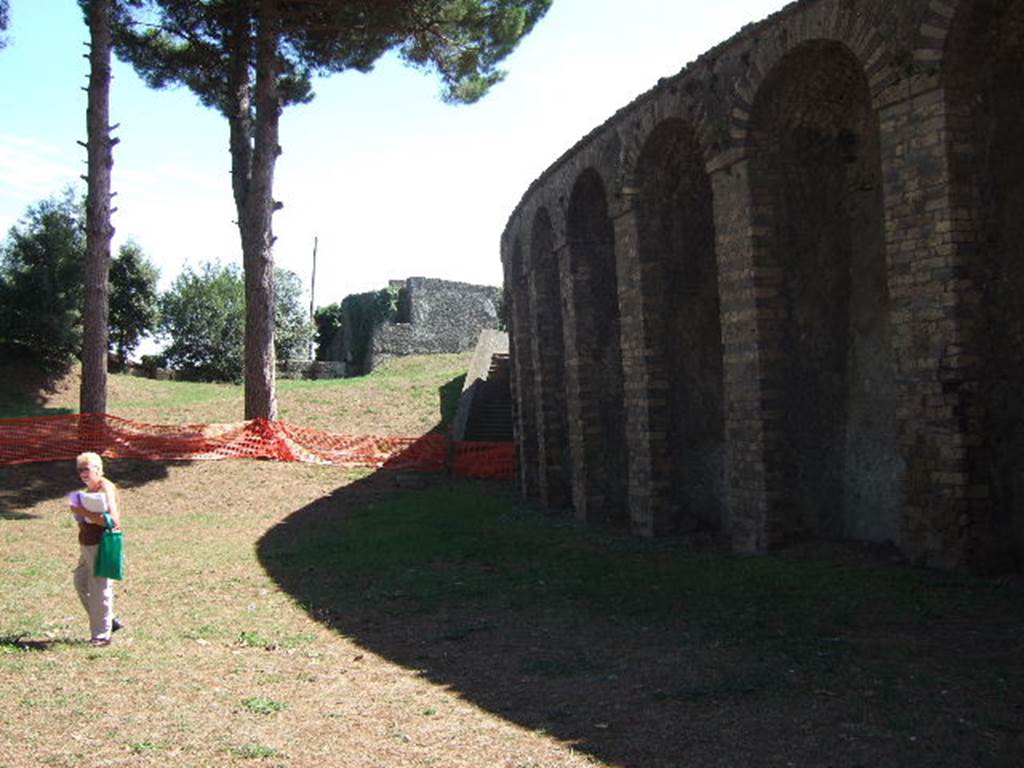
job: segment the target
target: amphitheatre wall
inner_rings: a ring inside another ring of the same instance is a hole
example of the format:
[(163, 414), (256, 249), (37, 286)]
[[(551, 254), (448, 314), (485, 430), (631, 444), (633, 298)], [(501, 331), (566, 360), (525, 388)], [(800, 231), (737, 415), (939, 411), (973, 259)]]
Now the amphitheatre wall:
[(1024, 152), (1016, 138), (1024, 108), (1024, 0), (801, 0), (740, 32), (634, 100), (577, 143), (529, 186), (501, 238), (523, 492), (550, 507), (571, 507), (581, 519), (656, 536), (707, 528), (724, 531), (737, 551), (759, 552), (810, 538), (891, 542), (916, 564), (983, 571), (1021, 570), (1024, 558), (1024, 244)]

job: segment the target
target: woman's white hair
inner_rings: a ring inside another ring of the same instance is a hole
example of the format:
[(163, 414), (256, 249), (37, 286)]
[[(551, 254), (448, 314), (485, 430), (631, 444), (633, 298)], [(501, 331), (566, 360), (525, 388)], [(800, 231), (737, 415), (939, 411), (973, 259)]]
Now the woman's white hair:
[(76, 457), (76, 467), (90, 466), (96, 469), (102, 474), (103, 469), (103, 463), (102, 459), (97, 453), (91, 452), (83, 452)]

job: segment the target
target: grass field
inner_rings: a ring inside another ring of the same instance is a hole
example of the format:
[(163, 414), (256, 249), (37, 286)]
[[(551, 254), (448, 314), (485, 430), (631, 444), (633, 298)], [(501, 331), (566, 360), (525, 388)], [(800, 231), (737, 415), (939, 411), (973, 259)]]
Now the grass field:
[[(471, 354), (446, 354), (395, 359), (369, 376), (347, 379), (321, 380), (280, 380), (277, 384), (279, 418), (301, 426), (349, 434), (372, 434), (415, 437), (451, 420)], [(108, 386), (108, 411), (119, 417), (155, 424), (231, 423), (243, 420), (242, 388), (229, 384), (160, 381), (125, 375), (110, 375)], [(79, 395), (77, 370), (53, 382), (22, 366), (11, 366), (0, 377), (0, 418), (9, 418), (78, 412)]]
[[(44, 464), (0, 468), (0, 766), (495, 766), (521, 768), (593, 766), (1020, 766), (1024, 747), (1024, 590), (1018, 580), (980, 580), (907, 568), (868, 548), (838, 544), (756, 558), (731, 557), (710, 536), (654, 542), (584, 527), (565, 515), (548, 515), (521, 503), (510, 485), (281, 463), (236, 460), (186, 463), (112, 462), (107, 472), (124, 491), (129, 577), (118, 587), (117, 610), (127, 624), (107, 650), (88, 647), (86, 619), (69, 583), (77, 547), (63, 498), (76, 484), (72, 466)], [(420, 359), (358, 381), (281, 385), (282, 418), (343, 433), (414, 434), (441, 421), (441, 400), (467, 361)], [(112, 379), (110, 412), (150, 423), (238, 420), (239, 389)], [(67, 391), (19, 401), (42, 412), (75, 406)]]

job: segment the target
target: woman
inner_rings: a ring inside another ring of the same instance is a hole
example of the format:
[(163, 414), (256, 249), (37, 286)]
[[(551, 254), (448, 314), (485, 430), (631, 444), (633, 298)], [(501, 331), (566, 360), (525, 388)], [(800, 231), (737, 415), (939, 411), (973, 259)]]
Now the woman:
[(120, 519), (119, 498), (116, 486), (103, 475), (103, 465), (101, 457), (95, 453), (87, 452), (76, 457), (76, 466), (90, 500), (77, 493), (71, 495), (71, 511), (78, 523), (78, 539), (80, 546), (80, 558), (74, 573), (74, 584), (79, 597), (89, 616), (92, 646), (105, 646), (110, 644), (112, 632), (120, 629), (121, 624), (113, 615), (113, 584), (111, 579), (94, 576), (95, 563), (99, 544), (106, 527), (103, 511), (90, 511), (86, 505), (93, 509), (106, 507), (106, 513), (112, 518), (115, 531), (120, 529)]

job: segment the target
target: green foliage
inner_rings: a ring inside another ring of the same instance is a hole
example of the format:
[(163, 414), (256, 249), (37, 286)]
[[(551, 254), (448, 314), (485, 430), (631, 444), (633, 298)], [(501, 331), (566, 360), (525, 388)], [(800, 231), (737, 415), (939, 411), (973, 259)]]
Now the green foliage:
[[(437, 72), (443, 85), (443, 99), (453, 103), (474, 103), (505, 75), (497, 66), (550, 8), (551, 0), (349, 0), (343, 3), (294, 3), (278, 5), (278, 90), (283, 105), (308, 102), (312, 97), (312, 76), (352, 70), (367, 72), (382, 55), (394, 48), (408, 64)], [(114, 6), (114, 42), (119, 56), (131, 63), (142, 78), (154, 89), (183, 84), (195, 93), (204, 105), (216, 108), (230, 119), (238, 116), (237, 94), (231, 89), (232, 61), (248, 63), (247, 82), (254, 82), (258, 34), (265, 28), (256, 3), (249, 12), (237, 13), (236, 4), (222, 0), (199, 3), (190, 0), (122, 0)], [(255, 101), (248, 103), (249, 118), (255, 120)]]
[(332, 303), (332, 304), (317, 308), (314, 315), (314, 319), (316, 330), (316, 352), (315, 359), (319, 361), (334, 360), (339, 359), (342, 325), (342, 307), (340, 303)]
[(122, 245), (111, 264), (110, 275), (111, 290), (109, 308), (109, 336), (111, 348), (123, 362), (136, 349), (142, 337), (155, 331), (159, 317), (159, 299), (157, 289), (159, 271), (147, 258), (139, 245), (132, 241)]
[(77, 199), (70, 188), (60, 195), (40, 202), (30, 207), (24, 216), (10, 231), (0, 251), (0, 348), (35, 361), (47, 370), (52, 371), (68, 366), (81, 349), (85, 246), (84, 211), (81, 201)]
[[(54, 372), (66, 368), (80, 353), (83, 341), (84, 269), (86, 254), (84, 202), (69, 188), (59, 195), (34, 204), (11, 230), (0, 251), (0, 346), (7, 354), (31, 360), (47, 371)], [(155, 329), (157, 298), (157, 272), (136, 243), (124, 244), (111, 264), (109, 324), (111, 347), (123, 358), (136, 348), (142, 335)]]
[(413, 3), (417, 11), (428, 5), (436, 13), (434, 29), (415, 30), (406, 36), (399, 45), (400, 55), (409, 63), (418, 67), (436, 70), (443, 85), (442, 98), (449, 103), (474, 103), (487, 93), (490, 88), (504, 78), (505, 74), (497, 65), (513, 51), (519, 42), (549, 9), (552, 0), (450, 0), (442, 3), (430, 2)]
[(314, 329), (303, 301), (303, 285), (299, 276), (289, 270), (275, 269), (275, 354), (277, 360), (307, 360), (314, 335)]
[(169, 291), (160, 298), (161, 333), (172, 341), (165, 351), (167, 363), (188, 378), (200, 381), (240, 381), (243, 373), (243, 350), (245, 306), (243, 278), (237, 266), (206, 263), (197, 272), (187, 266), (176, 278)]
[[(160, 333), (172, 341), (164, 353), (167, 364), (189, 379), (197, 381), (218, 381), (241, 382), (244, 369), (245, 290), (243, 277), (238, 266), (206, 262), (198, 272), (187, 266), (160, 300)], [(275, 282), (278, 287), (275, 315), (275, 344), (280, 360), (289, 356), (304, 357), (307, 353), (312, 333), (302, 302), (302, 282), (293, 272), (275, 268)]]

